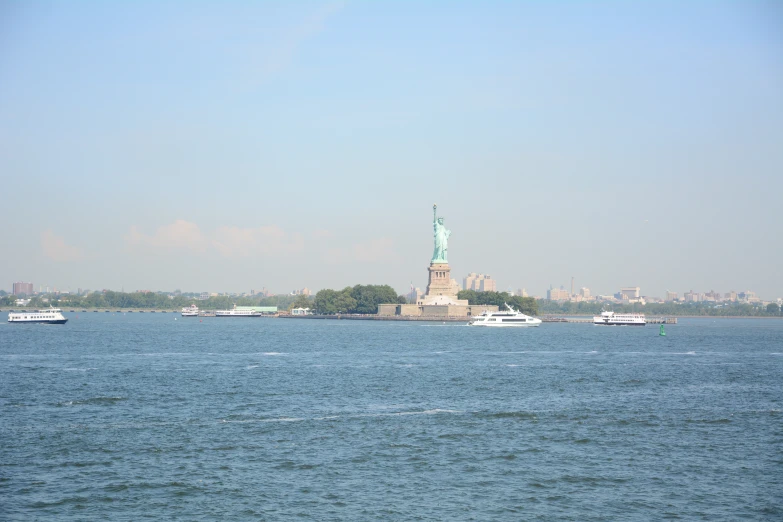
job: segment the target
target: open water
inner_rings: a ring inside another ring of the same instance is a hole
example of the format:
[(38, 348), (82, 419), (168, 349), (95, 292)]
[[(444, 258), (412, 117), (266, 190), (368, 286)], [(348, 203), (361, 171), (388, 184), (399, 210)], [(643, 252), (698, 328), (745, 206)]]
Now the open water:
[(71, 313), (66, 326), (8, 325), (0, 315), (0, 520), (134, 520), (301, 519), (324, 520), (782, 520), (783, 512), (783, 320), (683, 319), (660, 338), (657, 327), (611, 328), (580, 324), (546, 324), (534, 329), (486, 329), (439, 323), (254, 319), (183, 318), (170, 314)]

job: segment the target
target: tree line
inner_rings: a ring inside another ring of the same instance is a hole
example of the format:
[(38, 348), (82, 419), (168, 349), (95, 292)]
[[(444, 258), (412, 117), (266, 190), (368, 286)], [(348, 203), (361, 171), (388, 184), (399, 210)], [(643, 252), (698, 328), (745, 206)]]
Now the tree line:
[[(325, 289), (318, 292), (314, 299), (303, 295), (253, 296), (213, 296), (204, 301), (182, 295), (170, 297), (166, 293), (138, 292), (128, 293), (111, 291), (95, 292), (82, 296), (71, 294), (45, 296), (49, 301), (45, 303), (43, 296), (33, 296), (26, 308), (46, 308), (50, 305), (62, 308), (96, 308), (177, 309), (196, 304), (199, 308), (208, 310), (229, 309), (235, 306), (274, 306), (281, 310), (289, 310), (293, 308), (314, 308), (319, 313), (329, 314), (342, 313), (375, 314), (378, 304), (407, 302), (405, 296), (397, 295), (393, 288), (387, 285), (358, 285), (340, 290)], [(612, 309), (617, 312), (636, 312), (659, 316), (707, 316), (711, 317), (730, 316), (768, 317), (781, 315), (781, 308), (775, 303), (770, 303), (765, 306), (742, 303), (727, 303), (719, 305), (702, 303), (649, 303), (645, 305), (637, 304), (612, 304)], [(502, 309), (505, 302), (526, 315), (546, 314), (557, 315), (598, 315), (605, 304), (600, 302), (560, 302), (512, 296), (505, 292), (478, 292), (464, 289), (458, 293), (458, 299), (467, 299), (470, 305), (496, 305)], [(16, 295), (0, 295), (0, 306), (4, 308), (16, 308)]]
[[(142, 292), (124, 293), (126, 292), (107, 291), (101, 292), (93, 292), (85, 296), (80, 296), (72, 294), (33, 296), (26, 308), (46, 308), (50, 306), (62, 308), (79, 308), (83, 309), (102, 308), (171, 309), (178, 309), (195, 304), (201, 309), (211, 310), (230, 309), (235, 305), (240, 306), (275, 306), (280, 310), (289, 309), (292, 305), (308, 307), (312, 306), (312, 301), (301, 295), (257, 296), (212, 296), (205, 300), (200, 300), (193, 297), (179, 296), (170, 296), (164, 293)], [(0, 296), (0, 306), (13, 308), (17, 306), (16, 301), (17, 297), (13, 295)]]
[(390, 285), (356, 285), (341, 290), (323, 289), (316, 293), (314, 303), (316, 313), (328, 315), (340, 313), (361, 314), (377, 314), (378, 304), (399, 303), (407, 303), (406, 296), (398, 295)]

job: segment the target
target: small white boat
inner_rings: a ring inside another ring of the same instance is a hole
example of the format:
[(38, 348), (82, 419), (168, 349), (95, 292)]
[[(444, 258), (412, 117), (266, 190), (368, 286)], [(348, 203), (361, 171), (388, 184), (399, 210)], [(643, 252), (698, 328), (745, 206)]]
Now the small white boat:
[(184, 317), (198, 317), (199, 315), (199, 311), (198, 307), (194, 304), (193, 304), (189, 306), (191, 307), (186, 307), (182, 309), (181, 314)]
[(646, 326), (646, 319), (644, 314), (630, 313), (615, 313), (610, 310), (606, 310), (601, 313), (601, 316), (594, 316), (594, 324), (597, 325), (624, 326)]
[(68, 320), (63, 315), (61, 309), (50, 307), (50, 309), (45, 309), (32, 312), (9, 312), (8, 323), (33, 323), (56, 324), (65, 324)]
[(501, 327), (538, 327), (542, 322), (540, 319), (523, 314), (515, 310), (507, 304), (504, 304), (509, 311), (495, 311), (497, 312), (486, 311), (478, 316), (471, 317), (470, 321), (467, 325), (472, 326)]

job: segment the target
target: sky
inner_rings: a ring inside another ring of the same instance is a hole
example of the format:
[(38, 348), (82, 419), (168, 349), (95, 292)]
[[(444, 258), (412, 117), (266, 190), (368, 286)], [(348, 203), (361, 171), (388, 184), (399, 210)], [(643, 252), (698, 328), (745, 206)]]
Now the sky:
[(751, 290), (767, 300), (783, 296), (783, 233), (783, 2), (763, 2), (436, 2), (358, 1), (336, 2), (0, 2), (0, 191), (4, 217), (0, 230), (0, 289), (22, 280), (74, 292), (77, 288), (228, 292), (314, 290), (360, 284), (390, 284), (402, 294), (413, 284), (424, 289), (432, 250), (432, 204), (452, 231), (448, 252), (453, 277), (460, 282), (469, 271), (490, 274), (501, 290), (524, 288), (532, 295), (544, 295), (549, 286), (589, 287), (594, 294), (613, 294), (622, 286), (640, 286), (643, 295), (662, 297), (665, 292)]

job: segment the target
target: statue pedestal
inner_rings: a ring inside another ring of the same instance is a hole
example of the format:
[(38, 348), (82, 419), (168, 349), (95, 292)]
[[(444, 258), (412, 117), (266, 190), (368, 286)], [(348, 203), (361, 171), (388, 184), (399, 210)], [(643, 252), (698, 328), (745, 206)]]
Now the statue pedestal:
[(459, 291), (459, 285), (450, 278), (450, 266), (446, 263), (433, 263), (428, 267), (429, 275), (429, 279), (425, 296), (416, 304), (427, 305), (468, 305), (468, 300), (458, 300), (457, 295)]

